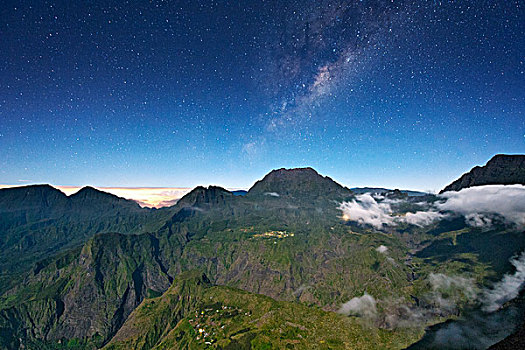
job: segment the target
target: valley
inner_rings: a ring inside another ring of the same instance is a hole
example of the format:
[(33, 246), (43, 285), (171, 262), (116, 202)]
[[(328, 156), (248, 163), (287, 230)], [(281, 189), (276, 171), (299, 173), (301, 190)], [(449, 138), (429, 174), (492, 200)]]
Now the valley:
[[(13, 275), (3, 272), (7, 281), (0, 302), (0, 347), (7, 349), (174, 349), (179, 348), (254, 349), (293, 348), (346, 349), (379, 348), (404, 349), (424, 337), (426, 327), (449, 320), (460, 320), (472, 310), (485, 307), (491, 290), (496, 290), (505, 274), (513, 275), (517, 266), (513, 259), (525, 248), (525, 240), (517, 219), (505, 212), (473, 219), (458, 209), (438, 210), (454, 202), (449, 198), (431, 194), (413, 196), (397, 191), (374, 194), (357, 194), (309, 168), (273, 170), (241, 197), (219, 187), (197, 187), (172, 207), (156, 210), (141, 208), (128, 201), (89, 189), (80, 207), (75, 207), (72, 199), (45, 187), (0, 190), (2, 207), (3, 251), (12, 255), (10, 261), (2, 260), (2, 271), (20, 271)], [(490, 342), (495, 343), (511, 333), (520, 321), (519, 316)], [(9, 248), (17, 234), (35, 241), (32, 245)], [(495, 311), (514, 307), (512, 299), (501, 301), (495, 299)], [(61, 239), (65, 243), (47, 246), (51, 230)], [(6, 203), (20, 203), (18, 208)]]

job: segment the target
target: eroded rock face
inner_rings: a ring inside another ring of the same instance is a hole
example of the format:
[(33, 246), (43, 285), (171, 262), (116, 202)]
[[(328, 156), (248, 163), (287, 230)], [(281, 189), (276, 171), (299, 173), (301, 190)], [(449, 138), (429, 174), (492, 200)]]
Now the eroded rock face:
[(103, 342), (116, 332), (130, 314), (150, 292), (161, 293), (169, 287), (172, 280), (165, 272), (158, 257), (158, 244), (155, 237), (147, 234), (131, 235), (109, 233), (96, 236), (87, 242), (79, 252), (70, 252), (71, 258), (63, 267), (53, 263), (45, 267), (34, 276), (28, 277), (27, 284), (39, 289), (26, 300), (22, 300), (10, 307), (0, 311), (0, 330), (4, 329), (13, 334), (13, 339), (7, 339), (9, 347), (15, 348), (20, 339), (49, 341), (62, 339), (81, 338), (87, 339), (98, 338)]
[(476, 186), (496, 184), (501, 184), (505, 185), (510, 184), (525, 184), (525, 155), (506, 155), (500, 154), (495, 156), (483, 167), (476, 166), (469, 172), (461, 176), (460, 178), (444, 188), (440, 193), (448, 191), (458, 191), (464, 188)]

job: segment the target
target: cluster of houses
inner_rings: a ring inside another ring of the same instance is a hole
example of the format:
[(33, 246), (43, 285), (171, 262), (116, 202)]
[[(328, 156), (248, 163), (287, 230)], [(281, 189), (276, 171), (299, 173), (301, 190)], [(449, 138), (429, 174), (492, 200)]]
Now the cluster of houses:
[(252, 237), (274, 238), (278, 238), (281, 239), (289, 237), (294, 237), (294, 233), (289, 233), (286, 231), (269, 231), (261, 234), (256, 234)]
[(189, 319), (189, 323), (193, 326), (196, 333), (195, 339), (207, 345), (212, 345), (217, 341), (218, 335), (226, 336), (224, 331), (225, 325), (220, 319), (228, 319), (235, 316), (244, 314), (244, 316), (251, 316), (251, 312), (243, 312), (243, 310), (224, 305), (219, 308), (216, 307), (212, 308), (206, 308), (195, 312), (195, 317)]

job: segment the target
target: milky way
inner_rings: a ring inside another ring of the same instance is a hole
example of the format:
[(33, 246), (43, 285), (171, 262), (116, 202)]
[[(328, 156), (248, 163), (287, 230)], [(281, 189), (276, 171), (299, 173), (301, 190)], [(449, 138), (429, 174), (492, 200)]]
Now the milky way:
[(473, 165), (485, 163), (494, 153), (521, 153), (525, 148), (525, 74), (523, 50), (525, 46), (525, 10), (521, 1), (288, 1), (198, 2), (155, 1), (144, 3), (113, 1), (71, 2), (2, 2), (0, 14), (0, 185), (43, 182), (64, 185), (175, 187), (216, 184), (228, 187), (247, 187), (272, 168), (311, 166), (349, 186), (379, 186), (437, 190)]

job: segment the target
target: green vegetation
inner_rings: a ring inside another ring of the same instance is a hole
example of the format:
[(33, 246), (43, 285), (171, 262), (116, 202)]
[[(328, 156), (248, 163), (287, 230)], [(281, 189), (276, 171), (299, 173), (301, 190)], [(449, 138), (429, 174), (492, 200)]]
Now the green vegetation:
[[(45, 199), (51, 209), (43, 210), (40, 204), (32, 208), (13, 209), (11, 218), (2, 223), (8, 236), (18, 229), (23, 237), (43, 235), (38, 241), (45, 253), (39, 254), (27, 247), (9, 257), (15, 262), (23, 251), (28, 257), (16, 271), (26, 271), (28, 262), (35, 262), (31, 270), (9, 278), (11, 285), (0, 297), (0, 348), (19, 348), (22, 343), (37, 349), (95, 348), (99, 347), (149, 349), (190, 348), (254, 349), (277, 348), (401, 348), (421, 338), (425, 326), (454, 317), (472, 303), (471, 290), (476, 291), (510, 271), (509, 257), (525, 247), (523, 233), (504, 226), (488, 231), (467, 227), (463, 219), (444, 220), (425, 227), (402, 224), (380, 231), (342, 220), (338, 204), (353, 197), (350, 191), (323, 177), (318, 184), (310, 170), (305, 174), (292, 173), (290, 181), (282, 171), (272, 173), (267, 183), (260, 183), (243, 198), (217, 187), (195, 189), (172, 208), (158, 211), (144, 210), (89, 191), (80, 197), (83, 209), (71, 209), (55, 218), (56, 206), (73, 206), (59, 195)], [(347, 317), (334, 312), (351, 299), (363, 297), (365, 293), (375, 301), (373, 314)], [(435, 276), (442, 275), (469, 284), (468, 288), (436, 286)], [(393, 215), (403, 215), (420, 207), (418, 202), (404, 198)], [(65, 240), (71, 233), (71, 239), (59, 247), (50, 247), (45, 239)], [(436, 293), (454, 305), (443, 310), (435, 299)], [(86, 201), (91, 198), (107, 204), (91, 210)], [(3, 241), (2, 251), (13, 245), (16, 239), (12, 237)], [(425, 315), (416, 322), (410, 319), (411, 312)], [(30, 226), (39, 220), (45, 220), (40, 226)], [(61, 232), (59, 236), (46, 235), (52, 231)], [(424, 200), (434, 201), (436, 197), (428, 196)], [(27, 224), (20, 218), (24, 212)], [(197, 267), (201, 273), (192, 272)]]
[[(305, 305), (291, 302), (279, 302), (267, 297), (232, 288), (220, 286), (212, 286), (203, 275), (194, 271), (183, 275), (176, 280), (173, 285), (162, 297), (144, 300), (140, 306), (133, 312), (112, 341), (104, 349), (174, 349), (179, 348), (246, 349), (361, 349), (365, 347), (383, 349), (389, 348), (396, 349), (405, 347), (420, 337), (422, 330), (407, 330), (399, 331), (375, 330), (361, 324), (350, 318)], [(189, 303), (193, 307), (183, 307)]]

